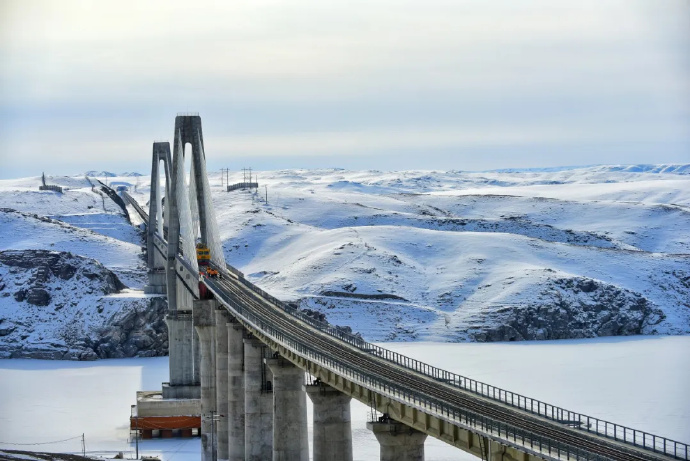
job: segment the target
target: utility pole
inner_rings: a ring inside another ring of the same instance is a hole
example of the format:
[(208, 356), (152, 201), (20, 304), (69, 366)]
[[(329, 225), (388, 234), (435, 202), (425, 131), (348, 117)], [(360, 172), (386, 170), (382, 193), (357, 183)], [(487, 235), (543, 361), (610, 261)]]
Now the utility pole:
[(81, 439), (82, 445), (82, 456), (85, 457), (85, 436), (83, 432), (82, 434), (82, 441)]
[(243, 173), (243, 183), (246, 183), (246, 168), (244, 168), (242, 169)]
[(250, 166), (249, 171), (249, 182), (251, 185), (252, 179), (252, 169)]
[(229, 168), (226, 168), (226, 186), (229, 187)]
[[(229, 169), (225, 168), (221, 168), (221, 185), (223, 188), (224, 184), (224, 173), (228, 174), (227, 173)], [(229, 186), (229, 182), (227, 181), (225, 181), (225, 185), (228, 186)]]
[(268, 206), (267, 190), (267, 185), (265, 185), (265, 201)]

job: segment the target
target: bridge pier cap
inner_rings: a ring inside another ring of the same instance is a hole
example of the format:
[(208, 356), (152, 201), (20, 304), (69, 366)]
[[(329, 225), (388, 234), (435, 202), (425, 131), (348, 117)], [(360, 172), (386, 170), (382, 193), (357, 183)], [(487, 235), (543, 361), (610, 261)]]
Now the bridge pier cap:
[(424, 461), (424, 444), (427, 434), (423, 433), (401, 423), (393, 421), (387, 421), (383, 422), (368, 422), (366, 426), (373, 432), (380, 445), (380, 461)]
[(350, 404), (352, 397), (330, 386), (320, 382), (302, 387), (313, 403), (313, 461), (353, 461), (351, 420)]

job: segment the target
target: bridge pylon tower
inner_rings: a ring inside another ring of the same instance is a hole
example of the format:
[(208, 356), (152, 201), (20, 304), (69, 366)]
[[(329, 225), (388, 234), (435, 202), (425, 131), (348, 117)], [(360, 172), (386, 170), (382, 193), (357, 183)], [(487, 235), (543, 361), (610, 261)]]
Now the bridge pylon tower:
[[(156, 294), (167, 294), (166, 271), (166, 259), (155, 248), (154, 243), (155, 233), (164, 236), (167, 226), (163, 219), (168, 217), (164, 210), (164, 204), (163, 197), (170, 198), (170, 179), (171, 157), (169, 142), (153, 142), (153, 148), (149, 208), (147, 228), (147, 250), (148, 284), (145, 288), (145, 293)], [(161, 162), (165, 178), (165, 194), (161, 194), (160, 173)]]
[[(225, 262), (217, 224), (215, 219), (206, 167), (201, 119), (198, 115), (178, 115), (175, 120), (174, 140), (168, 192), (165, 203), (165, 222), (167, 226), (167, 259), (166, 263), (167, 293), (169, 312), (166, 318), (169, 330), (170, 382), (163, 390), (165, 398), (199, 398), (200, 380), (200, 354), (199, 339), (193, 327), (192, 314), (194, 301), (199, 298), (198, 283), (198, 267), (196, 259), (196, 243), (200, 242), (211, 250), (211, 261), (220, 266), (224, 266)], [(177, 259), (180, 254), (188, 269), (185, 276), (179, 273), (180, 265)], [(190, 167), (188, 172), (185, 166), (188, 162)], [(190, 278), (190, 272), (196, 276)]]

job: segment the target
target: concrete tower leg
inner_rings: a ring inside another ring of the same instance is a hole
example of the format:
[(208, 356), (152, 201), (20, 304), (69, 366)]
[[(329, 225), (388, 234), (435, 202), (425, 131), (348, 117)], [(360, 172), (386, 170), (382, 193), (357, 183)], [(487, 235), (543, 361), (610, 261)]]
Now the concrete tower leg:
[(424, 461), (424, 442), (427, 435), (401, 423), (391, 421), (389, 422), (367, 422), (367, 428), (373, 431), (380, 445), (380, 461)]
[(351, 422), (350, 403), (351, 397), (323, 383), (303, 386), (313, 405), (313, 461), (353, 461)]
[(191, 311), (169, 311), (165, 319), (168, 329), (169, 351), (169, 362), (170, 382), (163, 385), (163, 398), (168, 399), (180, 398), (185, 399), (199, 398), (200, 391), (194, 380), (193, 363), (192, 338), (194, 331)]
[(148, 294), (167, 294), (166, 256), (161, 254), (155, 246), (154, 241), (154, 236), (159, 230), (162, 234), (162, 207), (160, 189), (159, 165), (161, 161), (164, 163), (166, 179), (166, 191), (169, 185), (170, 146), (168, 142), (154, 142), (153, 147), (149, 209), (149, 220), (147, 224), (147, 243), (148, 283), (144, 288), (144, 292)]
[(257, 339), (244, 339), (244, 375), (245, 397), (245, 461), (264, 461), (271, 460), (273, 455), (273, 405), (271, 387), (272, 378), (263, 363), (265, 346)]
[(306, 395), (303, 388), (304, 382), (304, 371), (283, 358), (264, 359), (273, 374), (273, 408), (274, 412), (273, 431), (273, 461), (309, 461), (306, 401)]
[(227, 461), (229, 457), (228, 452), (228, 347), (228, 336), (227, 323), (229, 318), (229, 314), (225, 308), (221, 307), (215, 311), (215, 327), (216, 391), (216, 407), (217, 411), (220, 416), (217, 426), (217, 442), (218, 450), (217, 457), (218, 461)]
[(215, 344), (214, 338), (215, 334), (215, 310), (218, 303), (214, 300), (207, 300), (203, 301), (195, 301), (193, 310), (194, 326), (199, 336), (201, 357), (200, 369), (201, 385), (201, 429), (202, 461), (213, 461), (215, 457), (215, 433), (214, 428), (215, 424), (214, 417), (216, 413), (216, 404), (215, 400), (216, 394), (214, 371), (215, 367), (214, 355), (213, 351)]
[(244, 374), (244, 344), (243, 340), (246, 335), (244, 328), (236, 323), (227, 323), (228, 345), (228, 410), (227, 414), (228, 426), (228, 445), (230, 461), (245, 461), (245, 397)]

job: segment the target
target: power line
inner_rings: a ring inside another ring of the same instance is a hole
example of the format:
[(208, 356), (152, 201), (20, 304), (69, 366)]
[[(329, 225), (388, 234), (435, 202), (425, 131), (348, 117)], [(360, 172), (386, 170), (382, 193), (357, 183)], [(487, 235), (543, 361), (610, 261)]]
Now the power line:
[(0, 445), (14, 445), (23, 446), (44, 445), (64, 442), (77, 439), (81, 439), (83, 438), (83, 434), (78, 436), (62, 440), (48, 442), (26, 443), (3, 442), (0, 441)]

